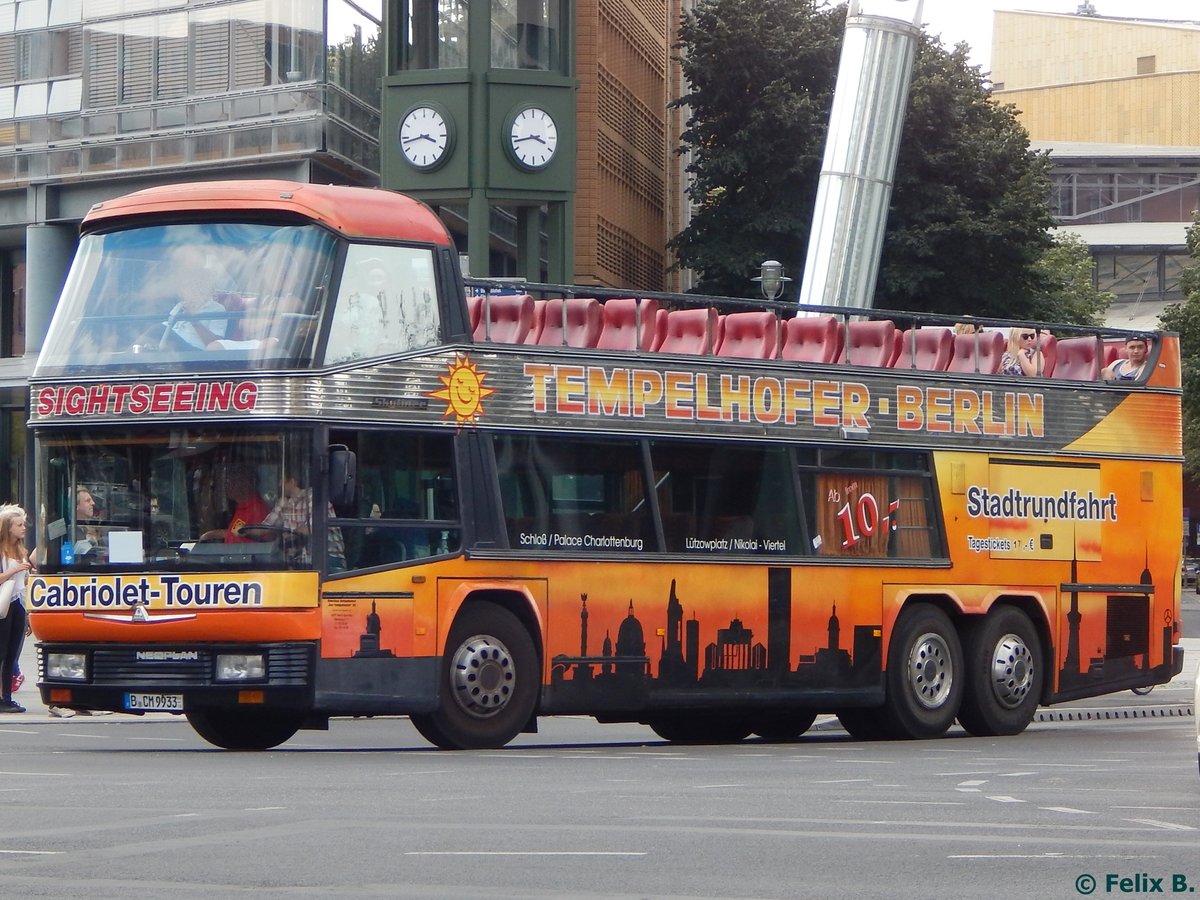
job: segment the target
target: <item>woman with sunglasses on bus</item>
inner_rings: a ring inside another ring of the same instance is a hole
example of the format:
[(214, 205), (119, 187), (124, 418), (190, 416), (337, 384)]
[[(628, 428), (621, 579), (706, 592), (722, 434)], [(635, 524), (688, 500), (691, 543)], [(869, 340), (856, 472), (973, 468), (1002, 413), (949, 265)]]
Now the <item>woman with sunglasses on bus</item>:
[(1037, 342), (1037, 332), (1030, 328), (1021, 327), (1010, 329), (1007, 349), (1002, 358), (1000, 372), (1004, 374), (1032, 376), (1040, 375), (1044, 371), (1045, 363)]

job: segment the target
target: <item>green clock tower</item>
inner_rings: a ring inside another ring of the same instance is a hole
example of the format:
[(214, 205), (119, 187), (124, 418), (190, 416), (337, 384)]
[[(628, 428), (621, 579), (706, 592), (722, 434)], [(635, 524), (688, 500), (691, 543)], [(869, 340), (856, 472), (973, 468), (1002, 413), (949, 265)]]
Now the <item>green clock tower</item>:
[(574, 75), (572, 0), (386, 0), (383, 25), (386, 62), (380, 143), (383, 186), (413, 195), (437, 209), (467, 255), (469, 273), (474, 276), (518, 276), (568, 283), (573, 279), (573, 212), (576, 170), (576, 81)]

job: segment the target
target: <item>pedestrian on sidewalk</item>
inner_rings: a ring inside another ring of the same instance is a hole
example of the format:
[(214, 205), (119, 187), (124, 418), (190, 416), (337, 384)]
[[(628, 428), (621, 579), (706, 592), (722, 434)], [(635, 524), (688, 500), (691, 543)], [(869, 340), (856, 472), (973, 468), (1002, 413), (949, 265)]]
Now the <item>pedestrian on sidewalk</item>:
[(11, 580), (14, 584), (12, 600), (3, 619), (0, 619), (0, 714), (26, 712), (25, 708), (12, 700), (12, 690), (26, 631), (27, 615), (23, 601), (27, 575), (34, 569), (30, 553), (24, 547), (28, 523), (26, 513), (20, 506), (10, 503), (0, 505), (0, 585)]

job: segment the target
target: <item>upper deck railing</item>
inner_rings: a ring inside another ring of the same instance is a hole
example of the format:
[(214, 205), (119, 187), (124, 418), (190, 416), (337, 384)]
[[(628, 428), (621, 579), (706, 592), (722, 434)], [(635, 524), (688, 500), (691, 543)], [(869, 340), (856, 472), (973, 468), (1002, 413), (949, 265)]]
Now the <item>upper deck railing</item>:
[(1126, 355), (1125, 341), (1139, 334), (1149, 339), (1150, 357), (1139, 382), (1149, 381), (1162, 354), (1163, 336), (1116, 329), (921, 313), (829, 307), (799, 307), (791, 303), (656, 292), (621, 292), (601, 288), (475, 279), (467, 279), (469, 320), (475, 342), (691, 355), (1000, 376), (1012, 329), (1036, 335), (1036, 375), (1057, 380), (1099, 381), (1105, 368)]

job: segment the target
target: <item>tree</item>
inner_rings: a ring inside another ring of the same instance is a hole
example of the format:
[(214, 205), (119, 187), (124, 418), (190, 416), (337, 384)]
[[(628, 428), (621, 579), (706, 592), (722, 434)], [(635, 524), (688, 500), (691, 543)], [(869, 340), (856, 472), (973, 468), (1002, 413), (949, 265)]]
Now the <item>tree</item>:
[(1071, 232), (1058, 232), (1052, 236), (1051, 244), (1034, 265), (1034, 271), (1043, 288), (1032, 295), (1028, 319), (1094, 325), (1104, 325), (1104, 314), (1116, 298), (1111, 292), (1098, 290), (1093, 279), (1095, 264), (1086, 241)]
[[(843, 33), (845, 10), (806, 0), (703, 0), (681, 25), (679, 57), (689, 89), (675, 104), (690, 109), (682, 150), (691, 152), (689, 195), (697, 211), (690, 225), (670, 242), (680, 264), (698, 270), (700, 290), (744, 295), (747, 281), (765, 257), (782, 260), (793, 277), (801, 277)], [(949, 51), (924, 34), (917, 49), (875, 305), (902, 309), (1044, 319), (1069, 317), (1046, 305), (1051, 293), (1037, 264), (1050, 245), (1048, 157), (1033, 152), (1014, 109), (996, 104), (983, 74), (968, 63), (965, 45)]]
[(801, 270), (819, 173), (844, 20), (844, 9), (830, 10), (812, 0), (704, 0), (682, 21), (679, 46), (685, 51), (679, 59), (689, 92), (672, 105), (688, 107), (689, 117), (682, 138), (684, 150), (690, 150), (688, 195), (696, 209), (690, 225), (670, 241), (681, 265), (698, 270), (700, 289), (709, 293), (744, 294), (748, 280), (766, 257), (779, 258), (794, 275)]
[(1160, 318), (1164, 329), (1179, 333), (1183, 391), (1182, 404), (1185, 469), (1194, 480), (1200, 478), (1200, 213), (1196, 213), (1187, 234), (1187, 244), (1191, 258), (1198, 262), (1185, 268), (1181, 274), (1181, 286), (1185, 293), (1185, 301), (1167, 308)]

